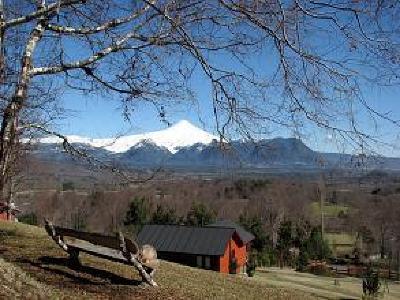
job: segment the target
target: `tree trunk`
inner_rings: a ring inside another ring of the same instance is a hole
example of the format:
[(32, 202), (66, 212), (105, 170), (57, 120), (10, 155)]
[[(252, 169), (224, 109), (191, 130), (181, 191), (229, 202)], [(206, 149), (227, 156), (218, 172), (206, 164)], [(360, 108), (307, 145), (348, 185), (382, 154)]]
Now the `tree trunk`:
[(4, 33), (5, 35), (4, 26), (5, 20), (4, 13), (4, 9), (3, 0), (0, 0), (0, 83), (3, 83), (5, 78), (5, 68), (4, 49), (4, 37), (5, 39)]
[[(10, 178), (13, 167), (13, 161), (16, 155), (18, 140), (18, 116), (26, 101), (28, 93), (28, 89), (31, 77), (29, 73), (32, 68), (32, 60), (33, 54), (38, 42), (42, 38), (47, 19), (41, 18), (31, 33), (26, 45), (22, 60), (18, 83), (17, 82), (14, 94), (10, 100), (3, 113), (3, 118), (0, 131), (0, 192), (3, 198), (7, 197), (5, 194), (5, 188)], [(4, 35), (3, 28), (1, 28), (0, 33), (3, 33), (0, 47), (3, 48), (4, 40)], [(4, 69), (4, 57), (0, 56), (3, 60), (3, 63), (1, 63)]]
[(381, 225), (381, 229), (380, 244), (380, 253), (381, 259), (384, 259), (385, 257), (386, 249), (385, 240), (386, 234), (386, 230), (383, 225)]

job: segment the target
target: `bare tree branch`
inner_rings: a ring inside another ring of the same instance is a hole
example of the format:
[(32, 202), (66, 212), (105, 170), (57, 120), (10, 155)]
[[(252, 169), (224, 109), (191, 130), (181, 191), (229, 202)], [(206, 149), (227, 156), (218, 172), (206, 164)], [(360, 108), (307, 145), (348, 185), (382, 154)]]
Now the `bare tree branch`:
[(18, 18), (13, 19), (5, 21), (2, 27), (5, 29), (16, 26), (22, 24), (30, 22), (44, 16), (48, 16), (50, 15), (54, 16), (54, 15), (60, 7), (67, 7), (76, 4), (82, 4), (86, 2), (88, 0), (60, 0), (57, 2), (53, 3), (46, 6), (44, 6), (28, 15), (22, 16)]

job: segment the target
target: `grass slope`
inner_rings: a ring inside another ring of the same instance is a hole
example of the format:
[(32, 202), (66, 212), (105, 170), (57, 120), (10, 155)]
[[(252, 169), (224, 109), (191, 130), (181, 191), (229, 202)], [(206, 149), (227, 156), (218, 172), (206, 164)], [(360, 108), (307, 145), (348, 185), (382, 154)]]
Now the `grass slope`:
[(220, 274), (216, 272), (197, 269), (162, 261), (156, 276), (156, 281), (160, 286), (156, 288), (143, 287), (136, 270), (132, 267), (95, 258), (90, 256), (81, 255), (82, 266), (78, 268), (68, 267), (67, 256), (47, 235), (43, 229), (27, 225), (0, 221), (0, 298), (41, 299), (90, 299), (97, 298), (108, 299), (112, 298), (125, 299), (318, 299), (306, 291), (296, 290), (290, 288), (272, 287), (266, 281), (238, 276)]
[[(327, 217), (337, 217), (342, 213), (348, 213), (351, 209), (347, 206), (335, 204), (331, 204), (325, 203), (324, 208), (324, 215)], [(311, 212), (314, 218), (319, 218), (321, 214), (321, 204), (318, 202), (312, 202), (310, 206), (311, 210)]]
[[(288, 269), (268, 268), (268, 270), (259, 270), (256, 274), (255, 279), (261, 281), (266, 282), (270, 285), (278, 287), (296, 289), (302, 291), (306, 291), (316, 296), (334, 299), (362, 299), (362, 282), (360, 278), (344, 277), (336, 278), (339, 284), (335, 286), (334, 282), (335, 278), (322, 276), (317, 276), (312, 274), (300, 273)], [(391, 300), (400, 299), (400, 284), (395, 282), (387, 282), (387, 287), (389, 291), (382, 294), (376, 299)]]

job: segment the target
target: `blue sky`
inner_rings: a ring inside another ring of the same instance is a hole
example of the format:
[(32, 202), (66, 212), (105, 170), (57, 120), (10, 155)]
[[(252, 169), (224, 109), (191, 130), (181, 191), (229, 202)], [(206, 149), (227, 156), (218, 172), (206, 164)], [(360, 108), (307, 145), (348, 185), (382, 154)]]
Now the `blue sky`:
[[(162, 129), (166, 127), (153, 107), (144, 104), (137, 107), (129, 123), (124, 119), (117, 100), (102, 97), (97, 95), (87, 96), (74, 91), (70, 91), (63, 95), (62, 101), (67, 111), (66, 117), (55, 126), (65, 134), (72, 134), (86, 136), (95, 138), (112, 137), (123, 134), (133, 134)], [(166, 118), (172, 123), (185, 119), (206, 130), (215, 133), (215, 125), (212, 113), (211, 90), (208, 81), (202, 75), (195, 75), (190, 83), (197, 97), (198, 106), (183, 106), (168, 108)], [(400, 87), (385, 87), (375, 88), (366, 85), (363, 90), (366, 101), (375, 109), (382, 113), (389, 113), (392, 118), (400, 120)], [(303, 137), (306, 144), (317, 151), (332, 152), (350, 151), (347, 146), (334, 141), (330, 134), (313, 126), (308, 126)], [(269, 53), (271, 49), (266, 48), (260, 53), (253, 53), (249, 61), (257, 72), (263, 74), (274, 71), (274, 55)], [(395, 146), (400, 145), (400, 129), (387, 122), (378, 119), (376, 134), (385, 142)], [(293, 133), (286, 129), (281, 127), (271, 126), (271, 133), (263, 138), (284, 137), (293, 137)], [(400, 148), (381, 147), (371, 149), (387, 156), (400, 156)], [(368, 117), (362, 114), (359, 119), (363, 129), (368, 132), (375, 132), (374, 125)], [(228, 56), (217, 56), (218, 63), (223, 66), (232, 66)], [(321, 49), (327, 49), (338, 44), (339, 40), (327, 41), (321, 44)], [(320, 42), (321, 38), (317, 35), (311, 40), (311, 44)], [(83, 54), (72, 47), (74, 55)], [(344, 56), (346, 53), (336, 54), (332, 55)]]
[[(58, 122), (57, 129), (68, 135), (78, 135), (96, 138), (102, 138), (141, 133), (166, 128), (166, 124), (162, 122), (153, 106), (144, 104), (137, 107), (133, 113), (129, 122), (123, 118), (118, 100), (98, 95), (83, 95), (75, 91), (70, 91), (63, 95), (62, 102), (67, 111), (64, 119)], [(166, 118), (172, 123), (184, 119), (210, 132), (215, 133), (215, 123), (212, 112), (211, 99), (212, 98), (210, 85), (206, 78), (196, 74), (191, 81), (191, 85), (197, 97), (198, 105), (191, 105), (168, 108)], [(382, 113), (389, 113), (392, 118), (400, 120), (400, 87), (375, 87), (365, 86), (363, 92), (368, 104)], [(304, 142), (313, 149), (325, 152), (351, 152), (352, 150), (339, 141), (332, 139), (330, 134), (313, 126), (308, 126), (303, 137)], [(395, 148), (383, 146), (371, 149), (383, 155), (400, 157), (400, 148), (396, 147), (400, 144), (400, 129), (382, 120), (378, 120), (377, 125), (378, 129), (377, 134), (382, 141), (392, 144)], [(271, 132), (263, 138), (286, 137), (294, 137), (294, 133), (285, 128), (273, 126)], [(361, 115), (361, 124), (365, 131), (375, 133), (374, 125), (369, 118)]]
[[(97, 138), (110, 137), (122, 134), (133, 134), (162, 129), (167, 126), (161, 121), (153, 107), (142, 105), (134, 112), (130, 121), (124, 120), (117, 100), (105, 99), (98, 96), (85, 96), (75, 92), (69, 92), (64, 95), (63, 100), (64, 106), (68, 111), (65, 118), (58, 122), (58, 128), (67, 134), (73, 134)], [(210, 104), (211, 98), (208, 83), (197, 80), (194, 86), (199, 102), (199, 107), (192, 106), (179, 108), (174, 111), (167, 111), (167, 119), (173, 123), (185, 119), (208, 131), (213, 132), (215, 127)], [(385, 113), (389, 113), (393, 116), (400, 116), (400, 88), (383, 88), (371, 90), (365, 89), (366, 98), (373, 107)], [(340, 144), (331, 141), (330, 136), (325, 131), (314, 129), (308, 130), (308, 136), (305, 137), (305, 142), (314, 149), (329, 152), (341, 152), (343, 148)], [(380, 137), (386, 142), (400, 145), (400, 130), (386, 122), (378, 121)], [(400, 157), (400, 149), (393, 149), (383, 146), (376, 151), (387, 156), (395, 156)], [(290, 137), (294, 135), (283, 128), (277, 128), (268, 138), (279, 136)], [(367, 128), (373, 130), (374, 125), (368, 123), (370, 119), (364, 118)]]

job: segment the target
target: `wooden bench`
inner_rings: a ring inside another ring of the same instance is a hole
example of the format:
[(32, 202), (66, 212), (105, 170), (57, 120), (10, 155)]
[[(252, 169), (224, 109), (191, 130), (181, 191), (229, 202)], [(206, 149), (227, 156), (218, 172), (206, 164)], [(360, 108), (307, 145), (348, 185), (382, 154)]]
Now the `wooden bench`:
[(157, 255), (155, 250), (152, 246), (146, 245), (139, 247), (137, 243), (132, 240), (125, 238), (121, 232), (114, 236), (109, 236), (96, 233), (84, 232), (62, 227), (55, 226), (47, 220), (45, 220), (45, 228), (50, 237), (65, 251), (69, 254), (70, 262), (74, 264), (79, 264), (79, 253), (82, 252), (102, 258), (134, 266), (139, 272), (143, 280), (151, 286), (158, 286), (153, 279), (155, 270), (158, 265)]

